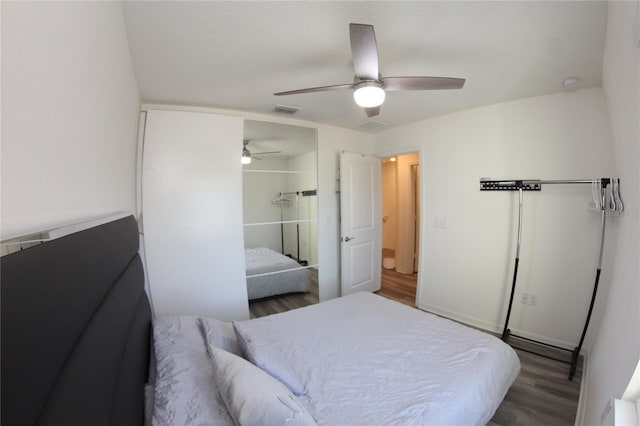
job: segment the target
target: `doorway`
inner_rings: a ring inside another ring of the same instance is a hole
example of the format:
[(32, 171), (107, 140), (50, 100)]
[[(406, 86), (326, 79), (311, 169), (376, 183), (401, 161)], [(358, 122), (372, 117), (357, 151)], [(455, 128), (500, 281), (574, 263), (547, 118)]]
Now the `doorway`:
[(420, 172), (419, 157), (417, 152), (412, 152), (382, 158), (382, 218), (383, 222), (382, 239), (382, 274), (380, 295), (387, 297), (412, 306), (416, 306), (417, 276), (419, 264), (420, 240)]

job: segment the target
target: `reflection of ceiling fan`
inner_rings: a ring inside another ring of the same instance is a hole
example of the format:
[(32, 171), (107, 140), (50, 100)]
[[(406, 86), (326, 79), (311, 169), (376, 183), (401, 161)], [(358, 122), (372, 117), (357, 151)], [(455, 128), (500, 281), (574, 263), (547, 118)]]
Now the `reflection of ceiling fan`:
[(253, 153), (253, 155), (247, 147), (251, 140), (243, 140), (242, 160), (242, 164), (249, 164), (253, 158), (259, 160), (263, 160), (256, 155), (260, 155), (277, 154), (283, 151), (272, 151)]
[(369, 25), (352, 23), (349, 25), (352, 56), (355, 74), (353, 83), (318, 87), (275, 93), (277, 96), (346, 89), (353, 89), (355, 102), (364, 109), (369, 118), (380, 114), (380, 106), (384, 101), (386, 91), (425, 90), (458, 89), (463, 87), (466, 79), (456, 78), (420, 76), (398, 77), (382, 77), (378, 70), (378, 58), (376, 40), (373, 26)]

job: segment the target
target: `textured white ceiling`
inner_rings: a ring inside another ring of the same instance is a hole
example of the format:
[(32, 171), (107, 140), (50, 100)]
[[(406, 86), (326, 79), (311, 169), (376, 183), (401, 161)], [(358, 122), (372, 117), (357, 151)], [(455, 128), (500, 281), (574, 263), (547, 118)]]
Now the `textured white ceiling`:
[[(272, 114), (277, 103), (301, 108), (296, 118), (361, 130), (374, 131), (478, 106), (563, 91), (562, 81), (569, 76), (578, 76), (581, 88), (600, 86), (607, 6), (605, 2), (564, 1), (443, 2), (419, 1), (300, 1), (207, 1), (150, 2), (124, 1), (123, 10), (131, 51), (143, 102), (217, 107)], [(380, 115), (372, 119), (387, 126), (377, 127), (353, 101), (351, 90), (276, 97), (273, 92), (352, 82), (353, 78), (348, 26), (350, 22), (373, 24), (376, 32), (382, 76), (424, 75), (467, 78), (462, 90), (389, 92)]]
[(244, 140), (248, 142), (247, 147), (253, 155), (260, 155), (261, 152), (269, 152), (276, 151), (276, 153), (267, 155), (270, 157), (284, 158), (295, 157), (309, 152), (316, 151), (316, 130), (311, 128), (262, 121), (250, 120), (244, 120)]

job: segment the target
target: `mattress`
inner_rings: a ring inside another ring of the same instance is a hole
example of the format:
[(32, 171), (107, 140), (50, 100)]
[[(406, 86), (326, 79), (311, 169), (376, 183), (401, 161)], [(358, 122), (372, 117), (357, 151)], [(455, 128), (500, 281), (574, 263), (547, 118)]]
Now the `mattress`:
[(311, 274), (309, 270), (300, 266), (296, 261), (275, 251), (265, 247), (245, 248), (245, 265), (246, 269), (248, 298), (252, 300), (277, 295), (298, 292), (309, 292), (311, 284)]
[(234, 322), (238, 342), (248, 358), (275, 377), (285, 382), (319, 424), (332, 425), (342, 424), (359, 425), (383, 424), (486, 425), (520, 372), (520, 363), (514, 350), (494, 336), (386, 299), (370, 293), (357, 293), (313, 306), (253, 320)]

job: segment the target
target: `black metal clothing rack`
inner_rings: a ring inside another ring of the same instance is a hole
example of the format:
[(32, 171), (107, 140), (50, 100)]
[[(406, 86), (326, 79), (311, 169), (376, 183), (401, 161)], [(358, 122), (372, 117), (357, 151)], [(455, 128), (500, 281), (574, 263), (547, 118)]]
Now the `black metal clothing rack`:
[[(516, 251), (512, 284), (508, 308), (501, 340), (506, 342), (510, 336), (556, 349), (571, 352), (571, 361), (551, 357), (545, 354), (537, 353), (540, 355), (570, 364), (569, 380), (573, 379), (576, 370), (580, 352), (582, 348), (591, 317), (596, 298), (601, 271), (604, 245), (606, 219), (607, 215), (605, 190), (613, 181), (609, 178), (586, 180), (490, 180), (480, 179), (480, 191), (519, 191), (518, 227)], [(601, 214), (601, 236), (599, 257), (590, 305), (586, 317), (579, 343), (573, 350), (538, 341), (511, 333), (509, 323), (516, 287), (518, 268), (520, 260), (520, 251), (522, 230), (523, 191), (541, 191), (542, 185), (547, 184), (593, 184), (599, 182), (601, 190), (600, 196), (602, 201), (600, 210)]]
[[(317, 196), (317, 189), (309, 190), (286, 192), (281, 192), (280, 195), (296, 195), (296, 232), (297, 250), (296, 261), (303, 266), (305, 266), (308, 264), (308, 260), (304, 260), (300, 259), (300, 231), (299, 227), (300, 225), (298, 221), (299, 219), (298, 215), (299, 203), (298, 196)], [(282, 251), (284, 255), (284, 228), (281, 222), (281, 241)], [(282, 212), (281, 214), (281, 221), (282, 219)]]

